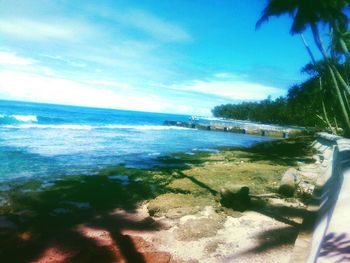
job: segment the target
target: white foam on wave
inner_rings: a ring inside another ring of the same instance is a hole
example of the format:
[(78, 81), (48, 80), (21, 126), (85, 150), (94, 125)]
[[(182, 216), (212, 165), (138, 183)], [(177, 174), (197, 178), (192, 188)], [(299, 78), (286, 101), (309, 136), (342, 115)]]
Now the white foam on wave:
[(25, 122), (38, 122), (37, 117), (38, 116), (32, 115), (12, 115), (10, 116), (18, 121)]
[(3, 119), (7, 118), (17, 120), (15, 121), (24, 122), (38, 122), (37, 116), (33, 115), (12, 115), (0, 114), (0, 118)]
[(214, 117), (198, 117), (198, 119), (205, 120), (215, 121), (219, 121), (224, 120), (222, 118)]
[(50, 125), (40, 124), (21, 124), (17, 125), (3, 125), (2, 127), (10, 129), (36, 129), (34, 128), (43, 129), (59, 129), (82, 130), (105, 129), (123, 129), (146, 130), (190, 130), (189, 128), (172, 126), (167, 126), (145, 125), (95, 125), (97, 126), (89, 125), (68, 124), (60, 125), (54, 125), (48, 124)]
[(36, 124), (21, 124), (19, 125), (3, 125), (2, 127), (10, 129), (36, 129), (34, 128), (41, 129), (62, 129), (81, 130), (89, 130), (93, 129), (93, 127), (88, 125), (54, 125)]

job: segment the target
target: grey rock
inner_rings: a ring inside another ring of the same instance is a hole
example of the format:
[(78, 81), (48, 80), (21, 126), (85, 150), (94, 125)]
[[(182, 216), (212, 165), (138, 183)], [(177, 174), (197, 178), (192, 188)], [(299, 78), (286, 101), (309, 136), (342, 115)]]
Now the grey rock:
[(284, 174), (282, 177), (279, 188), (279, 192), (283, 195), (289, 197), (293, 196), (297, 188), (297, 187), (301, 180), (300, 179), (295, 168), (289, 168)]

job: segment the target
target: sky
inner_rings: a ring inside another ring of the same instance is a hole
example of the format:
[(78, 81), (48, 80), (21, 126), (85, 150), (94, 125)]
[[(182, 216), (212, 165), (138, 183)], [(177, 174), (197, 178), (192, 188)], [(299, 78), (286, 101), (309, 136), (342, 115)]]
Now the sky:
[[(169, 1), (149, 0), (101, 0), (97, 1), (77, 0), (0, 0), (0, 99), (133, 110), (209, 116), (213, 106), (222, 104), (265, 99), (270, 95), (274, 98), (285, 95), (291, 86), (306, 78), (299, 71), (309, 60), (299, 36), (290, 36), (289, 31), (291, 21), (287, 16), (276, 19), (272, 19), (258, 30), (254, 29), (265, 4), (262, 0), (243, 1), (239, 0), (173, 0)], [(311, 37), (306, 32), (306, 38), (311, 42)]]

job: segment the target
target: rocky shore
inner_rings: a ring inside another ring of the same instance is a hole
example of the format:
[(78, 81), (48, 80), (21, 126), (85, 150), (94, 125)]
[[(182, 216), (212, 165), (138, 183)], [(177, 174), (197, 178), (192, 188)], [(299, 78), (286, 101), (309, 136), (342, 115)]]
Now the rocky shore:
[[(312, 150), (309, 146), (313, 140), (309, 136), (258, 144), (250, 148), (223, 148), (217, 153), (180, 153), (160, 158), (160, 166), (148, 170), (127, 168), (122, 166), (104, 170), (93, 176), (73, 176), (48, 183), (36, 180), (14, 185), (0, 192), (1, 203), (0, 228), (0, 257), (13, 262), (87, 262), (96, 260), (103, 262), (288, 262), (306, 209), (304, 201), (307, 196), (296, 191), (291, 197), (280, 195), (279, 189), (282, 176), (291, 166), (298, 170), (305, 165), (309, 167), (314, 162)], [(249, 188), (249, 202), (238, 210), (233, 203), (223, 201), (226, 192), (236, 197), (242, 188)]]

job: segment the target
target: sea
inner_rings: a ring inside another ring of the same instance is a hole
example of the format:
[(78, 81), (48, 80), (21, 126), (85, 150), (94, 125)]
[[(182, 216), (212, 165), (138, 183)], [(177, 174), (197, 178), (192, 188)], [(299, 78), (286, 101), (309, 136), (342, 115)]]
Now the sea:
[[(0, 100), (0, 182), (3, 183), (34, 178), (60, 178), (67, 175), (88, 175), (95, 174), (102, 169), (119, 165), (124, 165), (128, 167), (149, 168), (159, 164), (159, 157), (179, 152), (190, 154), (200, 151), (216, 151), (223, 146), (242, 146), (247, 147), (262, 141), (270, 140), (269, 138), (249, 135), (191, 129), (163, 125), (164, 121), (188, 121), (191, 116), (170, 114), (131, 111), (70, 106)], [(197, 119), (209, 122), (212, 118), (201, 117)]]

